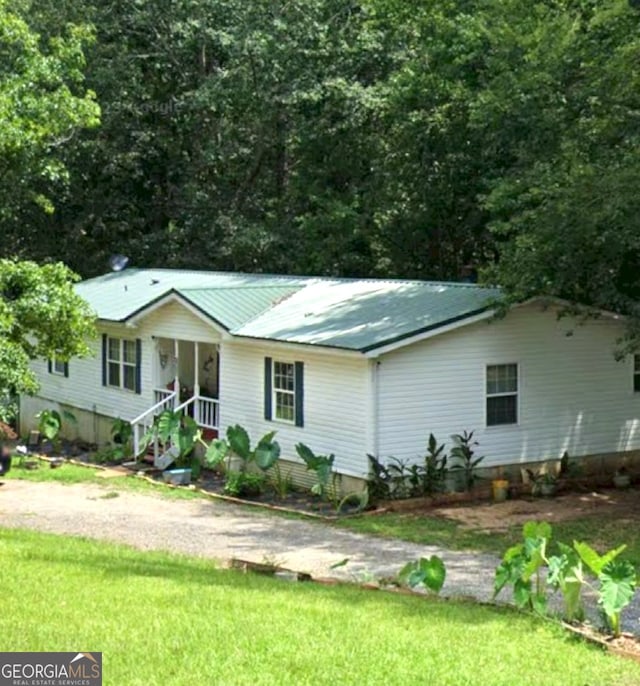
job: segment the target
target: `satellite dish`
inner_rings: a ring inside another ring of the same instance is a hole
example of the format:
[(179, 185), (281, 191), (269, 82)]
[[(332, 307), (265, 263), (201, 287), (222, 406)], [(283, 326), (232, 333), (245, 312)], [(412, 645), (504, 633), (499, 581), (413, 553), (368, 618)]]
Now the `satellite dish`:
[(109, 265), (112, 271), (119, 272), (125, 269), (129, 262), (129, 258), (121, 254), (117, 254), (110, 257), (109, 261)]

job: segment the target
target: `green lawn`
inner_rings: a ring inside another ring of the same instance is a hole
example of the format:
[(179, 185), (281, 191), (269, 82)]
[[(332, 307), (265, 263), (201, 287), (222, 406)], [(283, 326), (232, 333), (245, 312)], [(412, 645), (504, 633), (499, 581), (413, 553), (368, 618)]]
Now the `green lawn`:
[[(338, 525), (358, 532), (405, 540), (417, 543), (436, 545), (451, 549), (491, 552), (502, 555), (509, 546), (521, 541), (521, 526), (514, 526), (504, 533), (490, 533), (461, 526), (457, 521), (427, 515), (404, 513), (384, 513), (339, 520)], [(636, 526), (622, 526), (618, 517), (600, 513), (596, 515), (560, 522), (553, 523), (553, 538), (570, 544), (575, 540), (582, 540), (602, 551), (625, 543), (628, 547), (624, 554), (640, 570), (640, 529)]]
[(207, 497), (196, 491), (183, 488), (170, 488), (162, 484), (155, 484), (143, 479), (131, 475), (106, 479), (99, 476), (99, 469), (69, 463), (65, 463), (60, 467), (52, 470), (44, 461), (39, 469), (27, 470), (16, 465), (1, 479), (5, 480), (18, 479), (39, 482), (54, 482), (66, 484), (89, 483), (100, 485), (110, 492), (114, 493), (120, 490), (126, 490), (150, 494), (159, 494), (165, 497), (179, 499), (193, 499), (191, 498)]
[(328, 587), (290, 582), (214, 569), (211, 562), (157, 553), (146, 553), (104, 543), (0, 528), (0, 560), (3, 581), (0, 599), (0, 630), (3, 651), (103, 651), (105, 685), (193, 684), (317, 686), (325, 684), (390, 685), (422, 684), (496, 686), (529, 683), (539, 685), (640, 684), (640, 667), (568, 637), (555, 625), (507, 610), (451, 601), (437, 601), (348, 587)]

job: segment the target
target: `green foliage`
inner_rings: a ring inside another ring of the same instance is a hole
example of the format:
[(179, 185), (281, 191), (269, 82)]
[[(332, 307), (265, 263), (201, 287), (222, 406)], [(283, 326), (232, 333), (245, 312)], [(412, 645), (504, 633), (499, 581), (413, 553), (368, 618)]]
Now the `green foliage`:
[[(3, 58), (0, 67), (0, 120), (4, 123), (0, 130), (0, 220), (8, 232), (3, 234), (5, 254), (21, 252), (19, 226), (30, 210), (35, 216), (50, 215), (54, 209), (51, 198), (54, 189), (62, 186), (68, 174), (60, 150), (79, 130), (96, 126), (99, 120), (100, 109), (95, 100), (95, 94), (83, 86), (84, 50), (94, 37), (87, 24), (65, 22), (56, 34), (51, 34), (44, 41), (33, 28), (33, 13), (29, 4), (1, 0), (0, 5), (0, 50)], [(24, 233), (24, 237), (33, 239), (30, 226)]]
[(548, 571), (547, 582), (552, 589), (561, 591), (564, 604), (564, 618), (570, 622), (584, 620), (584, 609), (582, 599), (582, 589), (584, 581), (582, 562), (576, 551), (562, 542), (557, 542), (559, 554), (547, 558)]
[(257, 496), (262, 492), (265, 482), (265, 478), (263, 474), (257, 474), (244, 471), (230, 471), (227, 474), (223, 490), (225, 494), (237, 497), (244, 497)]
[(40, 432), (47, 440), (52, 441), (58, 437), (62, 426), (62, 419), (60, 414), (58, 411), (49, 409), (44, 409), (36, 415), (38, 422), (38, 429)]
[(478, 478), (477, 471), (477, 467), (485, 457), (474, 457), (475, 453), (473, 447), (478, 445), (478, 441), (473, 441), (474, 431), (468, 432), (466, 430), (461, 434), (456, 434), (451, 437), (454, 442), (454, 446), (451, 451), (451, 457), (457, 461), (450, 466), (451, 471), (457, 471), (461, 473), (463, 477), (465, 488), (470, 490)]
[(284, 473), (280, 465), (281, 464), (276, 464), (273, 468), (270, 476), (269, 483), (278, 497), (279, 498), (284, 500), (293, 488), (293, 483), (291, 475), (291, 471)]
[(70, 423), (76, 423), (76, 417), (72, 412), (65, 410), (62, 411), (62, 416), (57, 410), (49, 409), (44, 409), (36, 415), (38, 422), (38, 429), (42, 435), (53, 444), (54, 449), (58, 450), (60, 447), (60, 437), (63, 425), (63, 419)]
[(616, 559), (626, 548), (625, 544), (609, 551), (605, 555), (600, 555), (587, 544), (579, 542), (574, 542), (574, 548), (586, 566), (596, 577), (600, 583), (598, 590), (598, 601), (606, 618), (610, 629), (615, 637), (620, 635), (620, 624), (621, 612), (631, 601), (635, 592), (637, 581), (635, 569), (630, 562)]
[(494, 586), (494, 596), (495, 598), (506, 585), (512, 585), (515, 604), (520, 608), (531, 610), (541, 614), (546, 613), (548, 598), (543, 579), (542, 570), (546, 562), (546, 550), (552, 533), (550, 525), (544, 522), (527, 522), (523, 527), (523, 542), (508, 549), (496, 571)]
[(252, 457), (252, 453), (250, 445), (250, 439), (248, 433), (245, 428), (239, 425), (228, 426), (226, 435), (230, 450), (237, 456), (241, 458), (246, 462), (250, 461)]
[(152, 441), (157, 440), (162, 450), (172, 455), (176, 466), (181, 467), (189, 467), (196, 472), (192, 477), (197, 478), (200, 464), (199, 460), (192, 455), (197, 444), (202, 444), (208, 451), (209, 447), (203, 439), (201, 431), (193, 418), (180, 412), (165, 410), (155, 418), (153, 424), (141, 439), (141, 451), (145, 451)]
[(335, 454), (325, 455), (316, 455), (309, 447), (302, 443), (298, 443), (295, 447), (296, 451), (301, 459), (305, 462), (307, 470), (315, 472), (316, 481), (311, 490), (314, 494), (323, 498), (327, 496), (333, 471), (333, 467), (335, 459)]
[(118, 417), (112, 422), (111, 431), (112, 440), (115, 445), (112, 451), (112, 459), (117, 461), (129, 459), (133, 457), (133, 427), (129, 422)]
[(12, 394), (19, 393), (35, 393), (38, 387), (34, 373), (29, 367), (29, 361), (38, 358), (53, 358), (67, 360), (74, 356), (88, 356), (90, 352), (87, 339), (95, 335), (94, 316), (85, 302), (74, 292), (73, 283), (78, 280), (77, 276), (61, 263), (40, 265), (33, 262), (10, 259), (0, 259), (0, 392)]
[(600, 582), (599, 595), (599, 603), (608, 621), (610, 629), (615, 637), (621, 635), (621, 627), (620, 623), (622, 610), (630, 603), (635, 593), (637, 582), (636, 570), (629, 561), (617, 560), (612, 560), (604, 566), (598, 578)]
[(412, 588), (422, 586), (435, 593), (439, 593), (443, 586), (446, 578), (446, 570), (445, 565), (441, 558), (433, 554), (430, 558), (422, 558), (408, 563), (403, 567), (398, 576), (400, 582)]
[[(275, 465), (280, 455), (280, 445), (274, 439), (276, 432), (272, 431), (261, 437), (255, 447), (251, 448), (251, 442), (247, 431), (240, 424), (227, 427), (227, 441), (226, 454), (239, 456), (243, 462), (241, 471), (245, 471), (250, 463), (255, 463), (258, 468), (265, 472)], [(220, 445), (216, 450), (216, 455), (225, 450)]]
[[(565, 617), (568, 621), (581, 620), (585, 617), (581, 594), (584, 584), (590, 586), (585, 576), (583, 564), (597, 579), (600, 585), (594, 590), (613, 636), (620, 635), (621, 612), (632, 600), (637, 584), (635, 568), (629, 561), (618, 560), (618, 556), (627, 548), (623, 545), (600, 555), (587, 543), (575, 541), (572, 548), (558, 541), (558, 555), (547, 555), (553, 531), (547, 522), (532, 522), (525, 523), (523, 530), (524, 542), (508, 549), (496, 571), (494, 598), (508, 584), (513, 585), (514, 597), (517, 606), (545, 614), (547, 607), (547, 596), (543, 583), (541, 571), (546, 567), (546, 584), (554, 590), (560, 590), (563, 596)], [(536, 583), (532, 586), (532, 578), (535, 574)]]
[(211, 441), (205, 452), (204, 459), (206, 466), (213, 469), (222, 464), (229, 451), (229, 444), (224, 439), (216, 438)]

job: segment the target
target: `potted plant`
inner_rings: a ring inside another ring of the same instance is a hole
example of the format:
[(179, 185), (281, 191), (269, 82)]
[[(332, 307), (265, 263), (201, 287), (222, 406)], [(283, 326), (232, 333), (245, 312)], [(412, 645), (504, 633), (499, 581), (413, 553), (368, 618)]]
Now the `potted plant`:
[(557, 488), (557, 477), (553, 474), (549, 472), (540, 475), (539, 482), (539, 492), (541, 496), (548, 497), (555, 495)]
[(503, 502), (508, 498), (509, 481), (501, 476), (500, 476), (492, 481), (492, 496), (494, 502)]
[(613, 483), (616, 488), (621, 489), (625, 489), (629, 487), (631, 483), (631, 476), (628, 471), (625, 465), (623, 465), (616, 470), (613, 476)]

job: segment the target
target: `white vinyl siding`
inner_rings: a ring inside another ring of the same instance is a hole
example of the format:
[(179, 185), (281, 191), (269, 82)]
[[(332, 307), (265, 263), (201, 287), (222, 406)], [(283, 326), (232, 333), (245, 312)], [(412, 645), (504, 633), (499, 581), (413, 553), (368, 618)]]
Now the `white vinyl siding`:
[(517, 424), (518, 420), (518, 364), (501, 364), (499, 365), (487, 365), (486, 370), (486, 426), (492, 426), (511, 424)]
[[(503, 319), (473, 324), (382, 356), (378, 370), (376, 423), (379, 455), (415, 460), (424, 455), (426, 439), (431, 432), (450, 448), (452, 434), (472, 430), (479, 443), (478, 454), (485, 456), (483, 466), (506, 464), (560, 457), (565, 450), (574, 456), (640, 449), (640, 393), (630, 394), (631, 360), (615, 361), (615, 350), (625, 324), (608, 318), (579, 322), (566, 317), (558, 319), (556, 309), (531, 305), (513, 310)], [(486, 366), (516, 362), (518, 366), (518, 424), (486, 426)]]
[[(368, 470), (366, 455), (370, 417), (368, 410), (369, 366), (366, 360), (337, 355), (324, 355), (315, 351), (309, 346), (309, 352), (291, 351), (284, 345), (271, 344), (257, 345), (230, 342), (222, 344), (220, 358), (220, 424), (222, 428), (238, 423), (248, 429), (253, 441), (270, 431), (276, 430), (276, 440), (280, 443), (283, 459), (298, 461), (295, 444), (302, 441), (318, 454), (336, 454), (336, 468), (347, 475), (364, 477)], [(290, 423), (269, 421), (265, 418), (264, 397), (264, 371), (265, 357), (277, 361), (304, 363), (304, 427)]]

